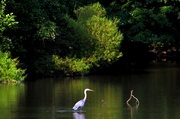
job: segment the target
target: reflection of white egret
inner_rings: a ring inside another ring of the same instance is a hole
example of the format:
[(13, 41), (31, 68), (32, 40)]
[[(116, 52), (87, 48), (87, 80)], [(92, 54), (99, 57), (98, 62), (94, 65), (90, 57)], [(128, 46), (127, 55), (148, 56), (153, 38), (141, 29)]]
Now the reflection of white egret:
[(87, 87), (84, 91), (84, 98), (80, 100), (76, 103), (72, 109), (75, 110), (81, 109), (84, 105), (87, 97), (87, 93), (85, 92), (90, 91), (94, 91), (88, 88)]
[(85, 115), (82, 113), (73, 113), (73, 115), (74, 119), (85, 119)]

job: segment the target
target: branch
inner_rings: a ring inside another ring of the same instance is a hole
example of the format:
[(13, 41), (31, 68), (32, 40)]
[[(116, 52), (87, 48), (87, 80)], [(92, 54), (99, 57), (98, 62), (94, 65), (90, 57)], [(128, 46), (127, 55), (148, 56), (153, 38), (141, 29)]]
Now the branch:
[(131, 90), (130, 96), (128, 100), (126, 102), (127, 105), (130, 105), (129, 102), (130, 101), (132, 97), (136, 100), (136, 106), (138, 107), (139, 106), (139, 102), (138, 98), (133, 95), (133, 90)]

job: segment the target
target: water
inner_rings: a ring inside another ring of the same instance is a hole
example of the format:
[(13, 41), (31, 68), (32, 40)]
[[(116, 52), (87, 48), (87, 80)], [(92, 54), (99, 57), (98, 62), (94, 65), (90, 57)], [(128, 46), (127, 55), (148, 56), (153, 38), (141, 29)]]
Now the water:
[[(180, 68), (172, 67), (167, 67), (161, 68), (157, 67), (155, 68), (151, 68), (147, 70), (142, 73), (119, 75), (111, 75), (95, 76), (83, 77), (69, 78), (49, 79), (37, 80), (37, 81), (19, 84), (14, 84), (0, 85), (0, 119), (179, 119), (180, 115), (180, 90), (179, 86), (180, 82), (179, 78), (180, 76)], [(73, 112), (71, 109), (76, 102), (80, 99), (84, 97), (83, 92), (86, 87), (93, 89), (93, 92), (88, 92), (87, 100), (85, 106), (82, 110), (82, 112)], [(129, 107), (126, 102), (130, 95), (130, 91), (133, 89), (134, 90), (133, 94), (138, 98), (140, 103), (139, 106), (136, 106), (135, 100), (131, 99)]]

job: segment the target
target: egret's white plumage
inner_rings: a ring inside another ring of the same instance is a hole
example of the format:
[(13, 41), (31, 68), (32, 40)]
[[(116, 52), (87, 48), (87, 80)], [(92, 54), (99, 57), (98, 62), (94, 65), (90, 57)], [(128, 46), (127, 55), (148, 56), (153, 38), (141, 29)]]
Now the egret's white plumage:
[(87, 91), (94, 91), (88, 88), (87, 87), (84, 91), (84, 98), (80, 100), (74, 105), (72, 109), (75, 110), (77, 110), (83, 107), (85, 103), (87, 96)]

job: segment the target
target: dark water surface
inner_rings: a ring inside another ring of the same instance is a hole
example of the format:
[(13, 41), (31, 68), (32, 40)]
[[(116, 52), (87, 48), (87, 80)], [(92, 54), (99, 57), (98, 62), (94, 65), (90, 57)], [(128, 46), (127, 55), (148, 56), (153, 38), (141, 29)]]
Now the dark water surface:
[[(155, 68), (151, 68), (147, 70), (142, 73), (119, 75), (110, 75), (96, 76), (82, 77), (70, 78), (48, 79), (39, 80), (32, 82), (17, 84), (0, 85), (0, 119), (180, 119), (180, 68), (174, 67), (167, 67), (161, 68), (157, 67)], [(84, 97), (83, 91), (86, 87), (93, 89), (93, 92), (88, 92), (87, 100), (85, 106), (81, 112), (73, 112), (71, 109), (76, 102), (80, 99)], [(133, 98), (130, 102), (130, 106), (126, 105), (126, 101), (129, 97), (132, 89), (134, 90), (133, 94), (139, 99), (140, 103), (141, 104), (137, 107)]]

